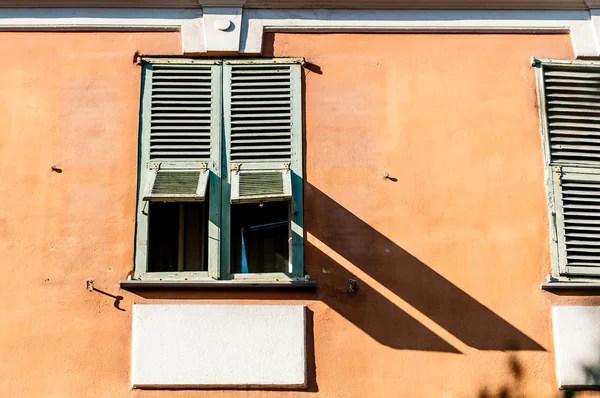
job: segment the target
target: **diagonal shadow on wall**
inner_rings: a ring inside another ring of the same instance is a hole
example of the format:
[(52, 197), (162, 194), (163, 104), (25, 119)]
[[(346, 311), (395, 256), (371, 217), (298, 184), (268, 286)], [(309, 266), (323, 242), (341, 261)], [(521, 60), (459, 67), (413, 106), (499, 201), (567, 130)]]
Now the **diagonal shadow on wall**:
[[(305, 230), (331, 249), (465, 344), (479, 350), (544, 350), (543, 347), (416, 258), (315, 187), (305, 182)], [(254, 300), (317, 300), (324, 303), (378, 342), (395, 349), (458, 353), (459, 351), (364, 281), (317, 247), (305, 241), (305, 270), (317, 283), (317, 293), (276, 291), (156, 291), (137, 292), (142, 296), (151, 299)], [(348, 292), (348, 279), (357, 280), (359, 290), (353, 294)]]
[[(407, 252), (312, 185), (305, 183), (305, 229), (331, 249), (467, 345), (480, 350), (545, 350), (543, 347), (439, 274)], [(307, 267), (313, 267), (313, 275), (319, 274), (320, 298), (347, 318), (384, 344), (397, 348), (405, 346), (406, 333), (414, 333), (417, 337), (416, 349), (447, 351), (440, 347), (421, 330), (400, 318), (407, 314), (363, 283), (359, 286), (367, 288), (355, 299), (335, 300), (335, 295), (330, 295), (336, 284), (346, 283), (346, 277), (357, 279), (328, 256), (312, 245), (307, 245), (305, 259)], [(320, 268), (331, 268), (331, 274), (321, 274)]]

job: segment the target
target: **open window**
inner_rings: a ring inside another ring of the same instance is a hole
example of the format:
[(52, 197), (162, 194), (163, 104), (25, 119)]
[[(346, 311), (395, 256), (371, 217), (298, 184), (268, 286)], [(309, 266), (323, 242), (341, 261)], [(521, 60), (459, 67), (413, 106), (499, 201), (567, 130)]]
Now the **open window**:
[(302, 144), (301, 59), (210, 60), (144, 58), (143, 63), (143, 91), (142, 95), (139, 198), (138, 205), (135, 279), (277, 279), (303, 279)]

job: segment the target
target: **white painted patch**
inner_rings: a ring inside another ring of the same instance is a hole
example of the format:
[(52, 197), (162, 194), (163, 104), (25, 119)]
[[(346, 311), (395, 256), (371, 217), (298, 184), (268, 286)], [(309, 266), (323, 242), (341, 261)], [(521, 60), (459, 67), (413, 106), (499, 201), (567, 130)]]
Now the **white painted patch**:
[(560, 306), (553, 308), (554, 341), (556, 360), (558, 384), (560, 388), (569, 387), (581, 387), (600, 386), (600, 306)]
[(136, 304), (133, 310), (132, 385), (139, 388), (150, 387), (176, 388), (187, 387), (239, 387), (252, 386), (275, 387), (304, 387), (306, 383), (306, 307), (297, 305), (211, 305), (189, 304)]

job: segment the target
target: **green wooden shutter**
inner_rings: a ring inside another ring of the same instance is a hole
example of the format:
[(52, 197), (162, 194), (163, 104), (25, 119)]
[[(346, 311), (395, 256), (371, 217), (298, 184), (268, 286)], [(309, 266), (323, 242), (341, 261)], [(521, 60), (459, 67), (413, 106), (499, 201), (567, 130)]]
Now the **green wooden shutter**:
[(141, 117), (140, 176), (140, 192), (138, 204), (136, 263), (136, 276), (145, 273), (147, 244), (147, 208), (145, 201), (157, 200), (166, 201), (204, 201), (208, 192), (210, 196), (209, 209), (209, 270), (214, 276), (218, 272), (218, 253), (220, 218), (221, 102), (221, 61), (209, 60), (169, 59), (144, 59)]
[[(223, 68), (223, 91), (225, 155), (225, 165), (223, 172), (227, 177), (223, 187), (224, 234), (229, 234), (229, 221), (226, 208), (232, 203), (260, 202), (278, 200), (290, 200), (292, 208), (291, 228), (292, 232), (292, 267), (294, 276), (303, 276), (303, 246), (302, 127), (302, 102), (301, 59), (251, 59), (247, 60), (225, 60)], [(222, 260), (228, 263), (229, 257), (225, 249), (222, 253)]]
[(600, 275), (600, 170), (596, 169), (570, 167), (564, 166), (554, 168), (556, 221), (558, 234), (559, 258), (559, 266), (562, 274), (569, 275)]
[(295, 147), (294, 136), (294, 114), (300, 112), (293, 98), (295, 94), (295, 72), (301, 67), (296, 63), (278, 63), (266, 61), (256, 62), (226, 61), (224, 71), (225, 126), (227, 146), (227, 158), (231, 175), (231, 203), (237, 203), (292, 199), (290, 169), (294, 153), (301, 152), (301, 148)]
[(569, 65), (548, 63), (543, 65), (542, 72), (545, 97), (544, 102), (549, 143), (549, 152), (551, 164), (572, 164), (591, 165), (600, 167), (600, 68), (573, 64)]
[(546, 163), (551, 171), (552, 181), (548, 186), (551, 203), (551, 215), (554, 222), (553, 234), (556, 246), (552, 249), (556, 274), (571, 276), (600, 276), (600, 66), (591, 62), (573, 61), (536, 61), (537, 70), (540, 112), (542, 120), (543, 141)]

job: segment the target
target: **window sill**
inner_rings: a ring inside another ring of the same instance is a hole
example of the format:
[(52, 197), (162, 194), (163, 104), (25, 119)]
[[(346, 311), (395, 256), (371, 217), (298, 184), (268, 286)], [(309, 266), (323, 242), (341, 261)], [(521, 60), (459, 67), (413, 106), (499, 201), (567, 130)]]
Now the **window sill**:
[(595, 290), (600, 291), (600, 282), (547, 282), (541, 284), (540, 287), (542, 290), (549, 291), (572, 290), (570, 291), (579, 290), (584, 290), (588, 291), (591, 290)]
[(265, 289), (280, 290), (316, 290), (316, 281), (268, 281), (246, 280), (234, 280), (206, 281), (198, 280), (194, 281), (186, 280), (120, 280), (120, 289), (131, 291), (136, 290), (206, 290), (210, 289), (225, 290), (231, 290), (252, 289), (261, 290)]

